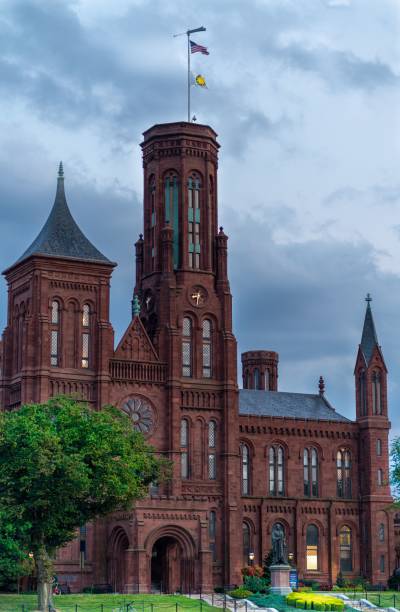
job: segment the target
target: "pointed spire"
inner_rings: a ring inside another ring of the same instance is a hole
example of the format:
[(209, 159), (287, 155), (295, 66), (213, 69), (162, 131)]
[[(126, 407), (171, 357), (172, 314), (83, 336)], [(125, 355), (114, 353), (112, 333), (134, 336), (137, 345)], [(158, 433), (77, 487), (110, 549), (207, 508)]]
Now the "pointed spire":
[(30, 246), (18, 261), (18, 263), (35, 254), (100, 262), (111, 264), (111, 262), (101, 253), (96, 249), (83, 233), (73, 218), (67, 203), (64, 187), (64, 173), (62, 161), (60, 162), (58, 170), (57, 186), (55, 199), (53, 207), (45, 224), (39, 234)]
[(319, 395), (322, 396), (324, 395), (325, 391), (325, 384), (324, 379), (321, 375), (319, 378), (319, 385), (318, 383), (319, 391)]
[(140, 316), (140, 306), (139, 299), (137, 294), (136, 293), (133, 297), (132, 304), (132, 315), (133, 317), (138, 316)]
[(367, 364), (369, 364), (371, 358), (375, 347), (379, 346), (374, 322), (371, 307), (371, 303), (372, 299), (369, 293), (368, 293), (365, 299), (367, 303), (361, 342), (360, 347), (362, 351), (365, 358)]

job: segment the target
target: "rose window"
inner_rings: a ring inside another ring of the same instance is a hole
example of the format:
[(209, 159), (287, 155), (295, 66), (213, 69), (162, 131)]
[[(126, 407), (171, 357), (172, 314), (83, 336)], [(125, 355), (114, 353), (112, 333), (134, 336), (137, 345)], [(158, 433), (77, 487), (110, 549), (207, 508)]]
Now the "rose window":
[(150, 433), (154, 426), (154, 412), (149, 402), (143, 398), (139, 397), (132, 397), (123, 404), (122, 409), (131, 419), (135, 430), (140, 432), (146, 435)]

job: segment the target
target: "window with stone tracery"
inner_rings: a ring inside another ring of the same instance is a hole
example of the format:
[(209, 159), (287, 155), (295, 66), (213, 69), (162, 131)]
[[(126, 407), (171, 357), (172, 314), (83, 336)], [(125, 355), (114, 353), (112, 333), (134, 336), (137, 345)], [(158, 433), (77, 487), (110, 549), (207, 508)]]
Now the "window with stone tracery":
[(82, 332), (83, 332), (81, 337), (82, 341), (82, 347), (81, 368), (89, 368), (90, 346), (90, 308), (88, 304), (84, 304), (82, 311)]
[(381, 375), (379, 371), (374, 371), (372, 374), (372, 410), (373, 414), (380, 415), (382, 414), (381, 387)]
[(188, 179), (188, 260), (189, 268), (196, 269), (200, 269), (200, 254), (201, 250), (200, 245), (200, 204), (201, 182), (200, 177), (197, 172), (192, 172)]
[(318, 457), (317, 450), (312, 447), (310, 448), (305, 448), (303, 452), (304, 495), (310, 497), (318, 497)]
[(188, 317), (184, 317), (183, 321), (182, 332), (182, 375), (185, 377), (192, 377), (192, 320)]
[(281, 445), (273, 446), (269, 447), (268, 455), (269, 477), (269, 494), (273, 496), (282, 496), (285, 494), (284, 471), (284, 451)]
[(51, 366), (59, 366), (59, 354), (60, 332), (60, 306), (58, 301), (53, 300), (51, 306), (51, 320), (50, 343), (50, 358)]
[(202, 324), (202, 356), (203, 378), (211, 378), (212, 374), (212, 329), (211, 320), (205, 319)]
[(250, 452), (249, 448), (247, 444), (242, 443), (240, 446), (241, 464), (242, 469), (241, 470), (241, 475), (242, 495), (250, 495)]
[(350, 499), (352, 495), (351, 462), (351, 455), (349, 450), (345, 449), (338, 449), (336, 459), (337, 483), (337, 495), (338, 497)]
[(189, 479), (189, 423), (187, 419), (182, 419), (180, 429), (180, 436), (181, 458), (181, 475), (182, 479)]

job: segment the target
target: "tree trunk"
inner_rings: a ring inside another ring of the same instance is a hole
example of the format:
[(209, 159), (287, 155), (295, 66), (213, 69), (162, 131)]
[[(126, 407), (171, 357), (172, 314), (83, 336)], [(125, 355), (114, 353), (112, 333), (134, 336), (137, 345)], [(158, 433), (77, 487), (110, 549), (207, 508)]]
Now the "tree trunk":
[(34, 554), (37, 574), (38, 611), (43, 612), (56, 612), (53, 603), (52, 591), (53, 569), (53, 564), (45, 547), (41, 545)]

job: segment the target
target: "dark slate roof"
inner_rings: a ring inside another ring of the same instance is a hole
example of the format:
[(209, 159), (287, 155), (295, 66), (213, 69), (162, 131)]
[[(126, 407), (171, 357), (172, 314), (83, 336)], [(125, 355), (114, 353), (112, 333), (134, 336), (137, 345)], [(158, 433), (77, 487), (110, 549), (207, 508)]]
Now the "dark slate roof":
[(336, 412), (323, 395), (309, 394), (241, 389), (239, 392), (239, 415), (269, 416), (330, 421), (350, 422), (350, 420)]
[(45, 224), (37, 237), (16, 263), (19, 263), (31, 256), (36, 254), (112, 264), (86, 237), (78, 226), (71, 214), (66, 200), (64, 188), (64, 180), (62, 164), (60, 164), (55, 201), (53, 207)]
[(367, 300), (367, 305), (363, 329), (361, 342), (360, 347), (362, 351), (365, 358), (367, 364), (369, 364), (371, 358), (375, 347), (379, 346), (375, 327), (371, 309), (370, 304), (371, 299), (368, 295)]

